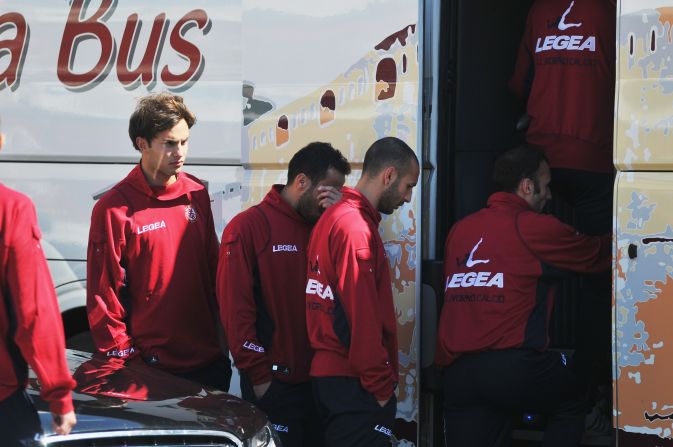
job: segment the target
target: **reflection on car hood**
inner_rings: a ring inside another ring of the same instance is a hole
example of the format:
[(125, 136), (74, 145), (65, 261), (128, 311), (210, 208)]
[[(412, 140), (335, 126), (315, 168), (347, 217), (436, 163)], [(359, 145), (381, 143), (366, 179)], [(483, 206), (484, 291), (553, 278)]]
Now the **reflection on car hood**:
[[(68, 349), (67, 358), (71, 373), (78, 384), (72, 396), (78, 421), (72, 433), (79, 433), (134, 429), (153, 430), (210, 430), (231, 432), (244, 441), (262, 428), (266, 422), (266, 416), (252, 405), (234, 396), (213, 389), (205, 389), (200, 385), (145, 365), (142, 360), (135, 359), (125, 363), (116, 359), (110, 359)], [(48, 414), (48, 405), (39, 398), (39, 383), (31, 371), (28, 389), (43, 419), (43, 426), (46, 434), (51, 433)]]

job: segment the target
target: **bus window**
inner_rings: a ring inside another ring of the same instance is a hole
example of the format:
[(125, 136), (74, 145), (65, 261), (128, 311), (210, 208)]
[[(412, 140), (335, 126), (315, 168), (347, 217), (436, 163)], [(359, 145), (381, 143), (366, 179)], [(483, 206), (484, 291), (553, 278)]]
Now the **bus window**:
[(377, 100), (384, 100), (392, 98), (395, 93), (395, 89), (397, 78), (397, 71), (395, 61), (391, 58), (384, 58), (378, 63), (376, 74), (376, 87), (375, 92)]
[(334, 92), (331, 90), (327, 90), (322, 96), (320, 102), (320, 125), (324, 125), (329, 123), (334, 120), (335, 116), (335, 110), (336, 102)]
[(288, 119), (286, 115), (282, 115), (278, 120), (278, 123), (276, 129), (276, 146), (279, 147), (283, 145), (289, 141), (289, 132)]

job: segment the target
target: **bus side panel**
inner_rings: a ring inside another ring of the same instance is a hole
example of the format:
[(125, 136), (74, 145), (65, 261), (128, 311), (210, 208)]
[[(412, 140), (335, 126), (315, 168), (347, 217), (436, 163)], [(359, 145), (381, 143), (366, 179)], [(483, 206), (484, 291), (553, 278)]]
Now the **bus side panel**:
[(670, 205), (673, 201), (673, 173), (649, 172), (619, 172), (617, 182), (615, 232), (616, 240), (614, 280), (615, 305), (614, 322), (615, 386), (615, 415), (617, 428), (624, 432), (654, 436), (671, 439), (673, 426), (673, 387), (669, 386), (673, 367), (673, 332), (671, 328), (671, 316), (673, 312), (673, 217)]
[(667, 2), (648, 0), (622, 0), (620, 4), (616, 99), (615, 143), (614, 164), (620, 171), (673, 171), (673, 151), (669, 150), (673, 142), (673, 106), (673, 80), (673, 66), (670, 62), (673, 52), (673, 0), (668, 2), (668, 6), (661, 5)]

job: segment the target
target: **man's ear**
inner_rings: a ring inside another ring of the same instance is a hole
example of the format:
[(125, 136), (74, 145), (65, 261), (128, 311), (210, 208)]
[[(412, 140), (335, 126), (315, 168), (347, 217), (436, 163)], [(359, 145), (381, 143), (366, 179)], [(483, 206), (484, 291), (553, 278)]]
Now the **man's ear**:
[(526, 196), (534, 193), (535, 187), (533, 180), (529, 178), (525, 178), (521, 180), (520, 184), (520, 188), (521, 192), (525, 194)]
[(150, 146), (146, 139), (142, 137), (136, 137), (135, 142), (137, 146), (140, 150), (141, 152), (147, 150)]
[(293, 182), (294, 185), (297, 190), (303, 193), (304, 192), (310, 188), (311, 184), (311, 180), (303, 173), (299, 173), (295, 178)]
[(383, 181), (384, 186), (387, 187), (395, 181), (398, 175), (397, 170), (394, 166), (389, 166), (382, 171)]
[(4, 144), (4, 142), (5, 138), (3, 133), (0, 133), (0, 151), (3, 148)]

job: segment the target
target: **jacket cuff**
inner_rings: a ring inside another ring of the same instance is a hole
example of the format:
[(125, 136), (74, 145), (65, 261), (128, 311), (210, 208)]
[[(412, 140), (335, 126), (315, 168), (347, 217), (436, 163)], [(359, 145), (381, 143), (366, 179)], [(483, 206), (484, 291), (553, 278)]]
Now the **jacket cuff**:
[(394, 387), (392, 383), (390, 385), (386, 385), (385, 388), (382, 388), (377, 391), (378, 392), (372, 393), (378, 402), (379, 401), (385, 401), (391, 398), (394, 393)]
[(74, 410), (71, 393), (68, 392), (67, 396), (54, 401), (50, 402), (50, 412), (54, 414), (61, 415), (68, 413)]
[(252, 384), (257, 385), (265, 383), (271, 381), (273, 377), (269, 364), (265, 360), (264, 362), (254, 366), (245, 371), (248, 375)]
[(362, 377), (360, 380), (362, 385), (364, 389), (374, 396), (378, 401), (383, 401), (389, 399), (394, 394), (394, 390), (396, 383), (391, 376), (387, 378), (382, 378), (371, 383), (365, 385), (362, 380)]

